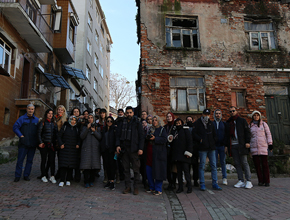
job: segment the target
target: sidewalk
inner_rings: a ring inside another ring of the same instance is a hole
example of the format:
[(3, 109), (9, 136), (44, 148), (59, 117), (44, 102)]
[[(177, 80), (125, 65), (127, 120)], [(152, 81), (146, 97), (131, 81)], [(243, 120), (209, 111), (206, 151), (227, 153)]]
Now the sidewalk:
[(203, 220), (210, 219), (271, 219), (275, 220), (284, 219), (290, 219), (290, 178), (271, 178), (271, 187), (257, 187), (257, 179), (253, 179), (254, 188), (249, 190), (243, 189), (237, 189), (232, 186), (236, 183), (236, 179), (228, 179), (229, 186), (222, 186), (223, 191), (215, 191), (211, 189), (211, 180), (206, 180), (207, 191), (203, 192), (196, 188), (193, 189), (193, 193), (189, 194), (183, 193), (177, 195), (173, 192), (169, 192), (164, 190), (162, 196), (154, 196), (145, 192), (140, 184), (138, 197), (132, 194), (126, 195), (121, 193), (124, 188), (124, 183), (116, 184), (116, 191), (111, 191), (103, 188), (103, 175), (98, 179), (94, 187), (87, 189), (83, 187), (83, 183), (77, 183), (73, 182), (71, 186), (58, 187), (58, 184), (43, 183), (35, 177), (41, 174), (39, 170), (40, 160), (40, 156), (38, 152), (35, 156), (31, 177), (31, 181), (27, 182), (22, 179), (17, 183), (13, 182), (14, 177), (15, 161), (10, 163), (0, 165), (0, 219), (170, 219), (199, 219)]

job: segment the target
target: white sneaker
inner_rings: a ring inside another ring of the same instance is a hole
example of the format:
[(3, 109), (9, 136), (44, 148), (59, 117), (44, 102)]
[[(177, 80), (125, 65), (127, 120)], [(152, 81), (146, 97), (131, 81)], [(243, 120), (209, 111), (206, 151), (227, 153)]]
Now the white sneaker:
[(64, 185), (64, 182), (60, 182), (59, 185), (61, 187), (65, 186)]
[(223, 178), (223, 185), (227, 185), (228, 183), (227, 184), (227, 179), (225, 178)]
[(66, 184), (66, 186), (70, 186), (71, 185), (70, 181), (67, 181)]
[(54, 184), (56, 183), (56, 182), (55, 178), (56, 177), (52, 176), (48, 179)]
[(248, 189), (252, 188), (253, 186), (251, 182), (252, 181), (246, 181), (246, 183), (245, 188)]
[(241, 188), (245, 187), (245, 183), (240, 180), (239, 181), (238, 183), (233, 186), (237, 188)]
[(48, 181), (46, 177), (44, 176), (41, 178), (42, 182), (47, 183)]

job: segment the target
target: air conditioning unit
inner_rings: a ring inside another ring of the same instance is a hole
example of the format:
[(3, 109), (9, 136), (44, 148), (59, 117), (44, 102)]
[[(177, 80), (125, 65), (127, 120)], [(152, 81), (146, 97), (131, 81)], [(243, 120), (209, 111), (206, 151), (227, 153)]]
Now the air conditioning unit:
[(107, 52), (110, 52), (111, 49), (110, 45), (106, 45), (106, 48)]
[(47, 89), (44, 85), (40, 85), (39, 88), (39, 93), (46, 94), (47, 93)]

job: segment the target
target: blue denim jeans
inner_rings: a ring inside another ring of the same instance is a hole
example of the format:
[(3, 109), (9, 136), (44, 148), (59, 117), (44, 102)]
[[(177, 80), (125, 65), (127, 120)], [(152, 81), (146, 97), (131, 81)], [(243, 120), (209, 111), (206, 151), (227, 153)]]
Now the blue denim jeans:
[(25, 157), (26, 157), (26, 163), (23, 176), (26, 177), (27, 177), (30, 175), (32, 167), (34, 155), (36, 150), (36, 148), (29, 148), (19, 147), (18, 150), (18, 159), (17, 161), (15, 173), (15, 177), (19, 177), (20, 178), (22, 174), (22, 169)]
[(152, 172), (152, 167), (150, 166), (146, 165), (146, 171), (149, 187), (150, 189), (154, 191), (154, 190), (157, 191), (162, 192), (162, 190), (163, 180), (161, 180), (153, 179)]
[(222, 178), (227, 178), (226, 161), (225, 163), (226, 156), (225, 151), (225, 147), (223, 146), (219, 146), (221, 147), (216, 147), (215, 154), (216, 152), (216, 165), (218, 162), (218, 154), (220, 158), (220, 162), (222, 170)]
[(199, 167), (199, 174), (200, 184), (204, 184), (205, 182), (204, 178), (204, 174), (206, 159), (208, 156), (211, 169), (212, 185), (216, 184), (217, 182), (217, 176), (216, 159), (215, 150), (211, 150), (213, 151), (199, 151), (200, 162)]

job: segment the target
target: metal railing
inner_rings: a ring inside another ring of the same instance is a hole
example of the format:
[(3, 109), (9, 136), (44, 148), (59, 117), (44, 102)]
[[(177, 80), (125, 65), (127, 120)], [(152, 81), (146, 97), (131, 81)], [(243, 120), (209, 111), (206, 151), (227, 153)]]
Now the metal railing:
[(19, 3), (28, 16), (48, 42), (52, 47), (53, 43), (53, 31), (49, 24), (50, 22), (51, 16), (45, 15), (45, 17), (41, 14), (40, 10), (36, 8), (27, 0), (0, 0), (0, 3)]

